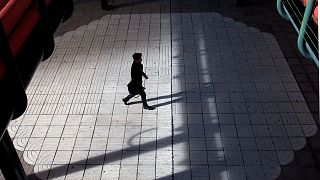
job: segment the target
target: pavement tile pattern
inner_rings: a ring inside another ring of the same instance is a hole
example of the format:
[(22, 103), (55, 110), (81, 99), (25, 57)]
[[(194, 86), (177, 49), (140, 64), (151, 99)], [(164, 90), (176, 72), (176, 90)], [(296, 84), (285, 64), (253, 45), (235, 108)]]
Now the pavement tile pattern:
[[(155, 179), (162, 178), (189, 179), (193, 178), (248, 179), (274, 179), (279, 176), (281, 170), (280, 165), (286, 165), (293, 160), (295, 150), (305, 147), (306, 139), (317, 132), (317, 127), (276, 39), (271, 34), (265, 33), (217, 13), (187, 13), (155, 14), (108, 15), (56, 38), (56, 48), (51, 58), (41, 64), (27, 90), (29, 105), (24, 115), (10, 124), (9, 130), (16, 148), (21, 151), (26, 162), (34, 165), (34, 171), (39, 178), (86, 179)], [(131, 55), (135, 52), (142, 52), (144, 69), (150, 78), (144, 82), (149, 103), (157, 109), (150, 111), (142, 109), (140, 97), (134, 98), (129, 106), (124, 105), (121, 99), (127, 95), (126, 85), (130, 80)]]

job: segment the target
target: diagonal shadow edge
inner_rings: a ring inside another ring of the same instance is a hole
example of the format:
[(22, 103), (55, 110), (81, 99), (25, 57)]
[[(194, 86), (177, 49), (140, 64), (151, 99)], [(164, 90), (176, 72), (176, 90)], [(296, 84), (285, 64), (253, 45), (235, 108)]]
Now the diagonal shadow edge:
[[(156, 104), (152, 105), (152, 107), (158, 107), (163, 106), (177, 102), (181, 101), (183, 98), (182, 94), (184, 93), (182, 92), (178, 92), (180, 93), (176, 93), (174, 94), (168, 95), (152, 98), (147, 99), (147, 102), (158, 100), (170, 98), (177, 97), (177, 99), (167, 101), (167, 102)], [(129, 102), (128, 105), (130, 105), (142, 103), (141, 99), (140, 101)]]
[[(153, 147), (154, 141), (150, 142), (148, 142), (141, 145), (136, 145), (123, 149), (104, 154), (87, 159), (87, 161), (92, 161), (94, 162), (103, 159), (107, 160), (102, 164), (103, 165), (119, 160), (141, 154), (156, 150), (156, 149), (145, 150), (141, 151), (137, 151), (137, 149), (148, 149), (148, 147)], [(86, 166), (77, 166), (73, 169), (67, 167), (71, 167), (75, 165), (83, 164), (84, 160), (79, 161), (68, 164), (63, 165), (56, 167), (43, 171), (38, 172), (38, 174), (45, 174), (49, 176), (50, 171), (51, 172), (55, 172), (54, 174), (50, 174), (50, 178), (57, 178), (65, 175), (66, 172), (64, 172), (65, 169), (69, 168), (68, 169), (68, 174), (71, 174), (75, 172), (82, 171), (82, 170), (95, 167), (95, 165)], [(169, 136), (164, 138), (156, 140), (157, 144), (157, 149), (163, 148), (164, 147), (171, 146), (172, 142), (172, 138), (173, 137)], [(173, 143), (177, 144), (183, 142), (183, 140), (184, 134), (175, 135), (175, 136), (177, 140)], [(121, 153), (125, 151), (129, 153)], [(31, 177), (30, 175), (27, 177)]]

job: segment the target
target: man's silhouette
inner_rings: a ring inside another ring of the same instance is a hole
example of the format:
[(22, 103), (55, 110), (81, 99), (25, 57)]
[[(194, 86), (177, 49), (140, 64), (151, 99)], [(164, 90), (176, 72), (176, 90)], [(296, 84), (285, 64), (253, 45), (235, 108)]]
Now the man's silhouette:
[(142, 54), (140, 53), (134, 53), (133, 56), (132, 55), (134, 61), (133, 62), (131, 68), (131, 80), (128, 86), (129, 95), (125, 98), (122, 99), (125, 104), (128, 105), (128, 103), (127, 102), (133, 97), (138, 94), (141, 96), (141, 99), (143, 103), (143, 108), (146, 109), (151, 110), (155, 109), (155, 108), (148, 105), (146, 101), (146, 94), (144, 90), (145, 89), (142, 85), (142, 76), (148, 79), (148, 77), (143, 71), (143, 65), (141, 64), (142, 58)]

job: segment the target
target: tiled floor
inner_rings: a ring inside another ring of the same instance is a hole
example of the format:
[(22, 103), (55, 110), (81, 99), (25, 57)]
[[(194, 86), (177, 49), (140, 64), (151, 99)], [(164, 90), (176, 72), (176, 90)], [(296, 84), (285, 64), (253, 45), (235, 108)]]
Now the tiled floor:
[[(244, 179), (274, 179), (282, 175), (281, 170), (299, 156), (299, 151), (309, 144), (306, 138), (314, 135), (319, 131), (300, 87), (275, 36), (216, 12), (163, 12), (157, 13), (111, 13), (57, 37), (55, 52), (49, 60), (42, 62), (28, 88), (29, 107), (23, 116), (10, 124), (9, 131), (16, 148), (23, 152), (23, 159), (34, 167), (35, 174), (40, 178), (75, 179), (225, 179), (233, 180)], [(139, 97), (133, 98), (129, 106), (124, 105), (121, 99), (127, 95), (126, 85), (130, 80), (131, 55), (135, 52), (143, 52), (143, 63), (149, 79), (144, 81), (150, 105), (156, 106), (156, 110), (150, 111), (143, 110)]]

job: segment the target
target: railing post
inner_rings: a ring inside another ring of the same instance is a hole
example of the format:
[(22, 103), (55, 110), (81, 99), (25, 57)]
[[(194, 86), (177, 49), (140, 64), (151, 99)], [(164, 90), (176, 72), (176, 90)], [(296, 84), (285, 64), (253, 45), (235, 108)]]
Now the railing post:
[(313, 12), (313, 9), (315, 1), (313, 0), (309, 0), (306, 6), (303, 18), (301, 25), (301, 27), (299, 31), (298, 42), (297, 41), (299, 51), (306, 57), (309, 58), (311, 58), (310, 54), (307, 50), (304, 38), (305, 36), (307, 26)]
[(9, 135), (7, 131), (6, 131), (2, 138), (0, 142), (0, 157), (1, 161), (0, 162), (0, 166), (2, 173), (6, 179), (11, 180), (24, 180), (26, 179), (26, 175), (19, 158)]
[(276, 4), (278, 12), (281, 16), (283, 18), (287, 20), (289, 20), (289, 19), (286, 13), (284, 12), (282, 2), (284, 0), (277, 0), (277, 4)]

